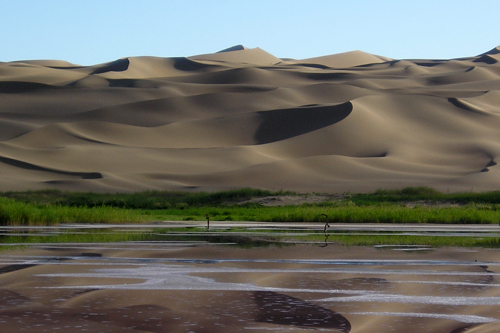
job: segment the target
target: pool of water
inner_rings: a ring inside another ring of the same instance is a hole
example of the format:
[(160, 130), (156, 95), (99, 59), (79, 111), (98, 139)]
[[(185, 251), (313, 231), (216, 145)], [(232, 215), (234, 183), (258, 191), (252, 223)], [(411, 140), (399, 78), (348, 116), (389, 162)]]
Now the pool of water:
[[(132, 331), (167, 332), (215, 332), (272, 331), (295, 332), (323, 331), (336, 332), (399, 332), (419, 330), (425, 332), (444, 332), (475, 327), (497, 327), (500, 317), (500, 261), (496, 261), (494, 252), (448, 250), (439, 255), (432, 253), (397, 253), (390, 250), (331, 247), (326, 249), (304, 245), (294, 247), (245, 250), (185, 242), (172, 244), (166, 242), (162, 244), (90, 244), (50, 246), (39, 244), (23, 250), (3, 251), (0, 256), (0, 324), (11, 332), (111, 332)], [(474, 257), (487, 259), (478, 262)]]

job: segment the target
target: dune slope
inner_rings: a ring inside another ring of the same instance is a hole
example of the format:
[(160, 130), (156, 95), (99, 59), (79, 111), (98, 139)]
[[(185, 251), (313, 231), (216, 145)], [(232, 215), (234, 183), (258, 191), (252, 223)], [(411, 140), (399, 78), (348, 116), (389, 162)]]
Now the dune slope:
[(240, 45), (212, 54), (174, 58), (141, 57), (125, 58), (92, 66), (81, 66), (61, 61), (20, 61), (0, 64), (0, 191), (52, 188), (79, 191), (135, 191), (155, 189), (181, 189), (210, 190), (242, 187), (327, 192), (361, 192), (410, 186), (430, 186), (443, 191), (488, 191), (500, 188), (500, 69), (500, 47), (474, 57), (445, 60), (395, 60), (358, 51), (301, 60), (280, 59), (258, 48), (249, 49)]

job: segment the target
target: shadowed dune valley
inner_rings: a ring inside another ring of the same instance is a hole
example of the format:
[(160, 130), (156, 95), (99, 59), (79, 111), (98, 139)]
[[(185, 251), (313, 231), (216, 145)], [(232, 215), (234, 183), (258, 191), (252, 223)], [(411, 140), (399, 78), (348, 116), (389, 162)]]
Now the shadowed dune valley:
[(500, 46), (477, 56), (446, 60), (397, 60), (357, 51), (299, 60), (278, 58), (261, 49), (235, 46), (217, 53), (177, 58), (130, 57), (92, 66), (82, 66), (58, 60), (32, 60), (0, 63), (0, 191), (17, 190), (56, 189), (77, 191), (120, 192), (151, 190), (220, 190), (245, 187), (313, 192), (362, 192), (411, 186), (428, 186), (443, 191), (490, 191), (500, 188), (500, 169), (497, 165), (500, 153)]

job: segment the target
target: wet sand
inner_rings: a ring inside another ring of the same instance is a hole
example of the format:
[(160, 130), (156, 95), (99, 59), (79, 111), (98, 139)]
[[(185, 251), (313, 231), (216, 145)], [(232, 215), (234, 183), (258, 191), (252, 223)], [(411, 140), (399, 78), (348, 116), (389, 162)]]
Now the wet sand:
[(340, 332), (466, 332), (497, 332), (500, 328), (500, 254), (499, 250), (446, 248), (420, 252), (357, 247), (302, 245), (245, 249), (215, 245), (187, 246), (138, 244), (124, 244), (118, 248), (111, 244), (88, 244), (78, 247), (55, 247), (40, 245), (32, 248), (2, 251), (0, 257), (0, 322), (3, 332), (167, 332), (304, 332), (317, 331)]

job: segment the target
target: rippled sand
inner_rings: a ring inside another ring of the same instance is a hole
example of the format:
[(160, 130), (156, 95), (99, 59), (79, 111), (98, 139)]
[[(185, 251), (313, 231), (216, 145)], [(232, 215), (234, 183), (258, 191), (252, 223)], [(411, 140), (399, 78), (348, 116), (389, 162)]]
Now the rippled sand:
[(3, 332), (18, 332), (22, 330), (33, 332), (121, 332), (126, 329), (133, 332), (265, 332), (269, 331), (306, 332), (313, 330), (336, 332), (466, 332), (497, 332), (500, 328), (500, 256), (496, 250), (437, 249), (416, 253), (373, 248), (305, 245), (244, 249), (222, 246), (190, 246), (142, 243), (117, 246), (111, 244), (51, 246), (40, 245), (23, 250), (2, 251), (0, 258), (0, 322)]

